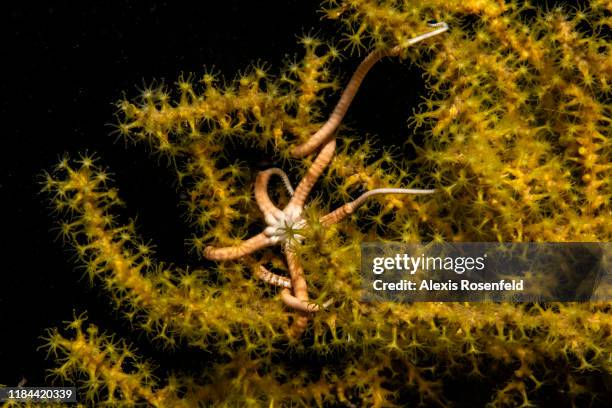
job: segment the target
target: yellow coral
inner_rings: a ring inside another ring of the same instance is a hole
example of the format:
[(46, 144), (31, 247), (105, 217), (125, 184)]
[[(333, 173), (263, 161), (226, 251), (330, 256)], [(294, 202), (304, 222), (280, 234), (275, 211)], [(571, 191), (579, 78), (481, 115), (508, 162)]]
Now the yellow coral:
[[(111, 405), (193, 406), (197, 404), (267, 406), (339, 404), (377, 406), (403, 405), (410, 401), (442, 405), (449, 401), (443, 386), (459, 376), (482, 377), (491, 391), (491, 406), (528, 406), (542, 398), (550, 387), (561, 388), (577, 403), (598, 375), (611, 375), (612, 323), (609, 304), (405, 304), (361, 302), (360, 276), (354, 255), (363, 239), (415, 241), (608, 241), (612, 235), (609, 90), (611, 63), (609, 40), (597, 31), (610, 25), (611, 3), (597, 0), (583, 10), (533, 10), (528, 3), (478, 0), (412, 2), (363, 0), (329, 1), (324, 6), (325, 15), (346, 25), (345, 49), (385, 48), (403, 44), (427, 28), (427, 20), (447, 21), (451, 32), (422, 47), (407, 48), (401, 55), (422, 67), (429, 92), (421, 110), (410, 118), (414, 129), (423, 135), (424, 145), (416, 146), (417, 158), (410, 163), (374, 148), (371, 139), (339, 129), (339, 151), (318, 186), (325, 200), (314, 201), (304, 214), (310, 223), (299, 251), (313, 299), (335, 298), (334, 306), (315, 315), (304, 338), (288, 337), (288, 320), (297, 316), (282, 306), (276, 291), (254, 280), (250, 272), (260, 264), (253, 257), (190, 271), (158, 263), (131, 223), (122, 226), (112, 214), (121, 204), (117, 190), (107, 185), (108, 173), (87, 156), (77, 161), (63, 160), (44, 183), (57, 209), (68, 211), (61, 230), (77, 250), (95, 284), (103, 286), (132, 323), (171, 347), (180, 340), (213, 353), (215, 361), (205, 372), (153, 381), (146, 366), (129, 347), (76, 318), (68, 338), (53, 329), (47, 339), (49, 348), (66, 359), (54, 373), (68, 379), (83, 374), (89, 399)], [(228, 85), (218, 86), (212, 73), (205, 73), (197, 84), (192, 77), (179, 78), (177, 95), (163, 88), (144, 90), (139, 101), (120, 101), (117, 131), (128, 139), (149, 144), (175, 162), (179, 179), (187, 191), (189, 213), (200, 232), (191, 242), (200, 253), (209, 242), (233, 245), (257, 224), (248, 171), (224, 155), (224, 146), (234, 140), (268, 149), (302, 175), (312, 161), (291, 159), (290, 149), (318, 130), (325, 108), (321, 92), (339, 87), (329, 70), (340, 51), (311, 37), (304, 37), (305, 56), (275, 76), (260, 63)], [(376, 211), (360, 210), (367, 222), (346, 222), (326, 229), (318, 222), (320, 215), (364, 189), (417, 186), (434, 186), (441, 192), (426, 199), (378, 200)], [(591, 33), (577, 28), (583, 20), (590, 22)], [(279, 188), (278, 197), (288, 199)]]

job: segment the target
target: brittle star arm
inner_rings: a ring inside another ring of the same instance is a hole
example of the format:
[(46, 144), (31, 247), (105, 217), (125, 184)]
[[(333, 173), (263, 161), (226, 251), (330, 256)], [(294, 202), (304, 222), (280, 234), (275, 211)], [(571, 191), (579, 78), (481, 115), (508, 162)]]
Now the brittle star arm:
[[(436, 191), (433, 189), (414, 189), (392, 188), (382, 188), (369, 191), (361, 195), (355, 200), (344, 205), (320, 218), (320, 222), (325, 226), (329, 226), (339, 222), (351, 214), (371, 196), (379, 194), (430, 194)], [(287, 289), (292, 288), (291, 279), (281, 276), (270, 271), (262, 265), (259, 265), (256, 270), (255, 273), (258, 278), (269, 284)], [(300, 301), (288, 292), (283, 298), (286, 304), (293, 307), (293, 305)], [(299, 305), (297, 308), (301, 310)]]
[(351, 214), (369, 198), (374, 195), (383, 194), (430, 194), (436, 191), (433, 189), (415, 189), (393, 188), (381, 188), (369, 191), (363, 194), (353, 201), (345, 204), (333, 211), (323, 216), (319, 220), (323, 226), (329, 226), (339, 222)]
[(272, 174), (276, 175), (280, 177), (287, 191), (291, 196), (293, 195), (295, 191), (287, 175), (282, 169), (278, 168), (271, 168), (266, 170), (267, 171), (268, 171)]
[[(292, 289), (291, 279), (279, 275), (272, 272), (260, 264), (255, 273), (258, 278), (269, 284), (286, 289)], [(304, 310), (303, 303), (289, 292), (286, 292), (290, 295), (283, 299), (288, 306), (298, 305), (296, 308), (300, 310)], [(320, 310), (319, 305), (312, 303), (308, 305), (308, 311), (316, 312)], [(323, 308), (327, 308), (333, 301), (333, 298), (322, 304)]]
[(263, 281), (274, 286), (283, 287), (281, 288), (290, 289), (292, 286), (291, 281), (289, 278), (275, 274), (266, 268), (262, 265), (259, 265), (255, 271), (256, 276)]
[(262, 232), (241, 243), (240, 245), (227, 247), (219, 247), (207, 246), (204, 250), (204, 255), (207, 259), (215, 261), (223, 261), (234, 260), (253, 253), (258, 250), (268, 246), (274, 245), (277, 241), (269, 237)]
[(325, 168), (331, 161), (335, 153), (336, 141), (334, 137), (325, 144), (308, 170), (306, 174), (296, 188), (294, 194), (285, 209), (286, 214), (292, 211), (302, 212), (306, 199), (315, 183), (323, 172)]
[[(318, 311), (318, 306), (309, 303), (307, 285), (304, 275), (303, 269), (291, 244), (284, 245), (285, 254), (291, 278), (293, 293), (288, 289), (283, 289), (281, 295), (283, 302), (289, 306), (305, 313)], [(292, 337), (298, 337), (303, 333), (307, 326), (308, 322), (308, 315), (304, 314), (295, 318), (290, 328)]]
[[(284, 175), (284, 180), (288, 180), (286, 174), (279, 169), (273, 168), (258, 173), (255, 184), (254, 192), (256, 201), (267, 222), (269, 217), (274, 217), (275, 221), (282, 219), (284, 215), (283, 211), (276, 207), (269, 197), (267, 189), (269, 180), (272, 175)], [(271, 219), (269, 223), (273, 222)]]
[(398, 56), (403, 49), (414, 44), (447, 31), (449, 27), (446, 23), (442, 22), (429, 25), (432, 27), (436, 27), (437, 29), (413, 38), (401, 45), (385, 50), (376, 50), (370, 53), (360, 64), (352, 76), (330, 116), (322, 127), (304, 143), (295, 147), (291, 151), (292, 157), (303, 157), (313, 152), (322, 143), (335, 132), (342, 121), (364, 78), (375, 63), (387, 56)]
[(286, 244), (284, 248), (291, 279), (291, 285), (293, 290), (293, 294), (287, 290), (283, 290), (282, 295), (282, 299), (288, 306), (304, 312), (314, 312), (318, 311), (318, 306), (308, 302), (308, 291), (303, 269), (295, 252), (291, 244)]
[[(285, 246), (285, 254), (290, 271), (292, 288), (294, 293), (293, 295), (287, 287), (281, 291), (281, 298), (286, 305), (303, 313), (303, 314), (295, 318), (290, 328), (291, 337), (297, 338), (303, 333), (307, 326), (309, 317), (308, 314), (320, 311), (321, 307), (314, 303), (308, 302), (308, 295), (307, 284), (304, 275), (303, 269), (294, 250), (290, 244)], [(334, 300), (330, 299), (321, 306), (326, 309)]]

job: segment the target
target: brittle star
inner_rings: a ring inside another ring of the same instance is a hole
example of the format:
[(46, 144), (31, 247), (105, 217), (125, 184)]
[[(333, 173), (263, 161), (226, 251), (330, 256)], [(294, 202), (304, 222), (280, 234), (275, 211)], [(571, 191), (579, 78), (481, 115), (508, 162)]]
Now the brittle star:
[[(314, 185), (334, 156), (336, 143), (334, 135), (366, 74), (375, 63), (386, 56), (398, 56), (403, 48), (439, 34), (448, 30), (447, 23), (429, 24), (437, 29), (409, 40), (404, 44), (396, 46), (388, 50), (375, 50), (363, 60), (354, 73), (326, 123), (304, 143), (294, 148), (291, 152), (294, 157), (302, 157), (311, 153), (320, 148), (318, 155), (294, 191), (287, 176), (282, 170), (275, 168), (265, 170), (257, 174), (254, 191), (256, 202), (264, 217), (266, 228), (260, 233), (246, 240), (237, 246), (223, 247), (207, 246), (204, 250), (204, 255), (208, 260), (223, 261), (239, 259), (265, 247), (280, 244), (285, 255), (289, 271), (290, 279), (273, 273), (260, 264), (256, 276), (270, 284), (282, 287), (281, 296), (285, 305), (304, 313), (292, 323), (291, 332), (294, 337), (298, 336), (307, 328), (308, 314), (320, 311), (322, 307), (309, 301), (307, 286), (303, 269), (296, 254), (296, 246), (305, 238), (298, 232), (306, 226), (306, 221), (302, 215), (307, 198)], [(326, 227), (341, 221), (356, 210), (367, 198), (379, 194), (430, 194), (436, 190), (393, 188), (382, 188), (369, 191), (352, 201), (319, 218), (319, 222)], [(288, 203), (281, 211), (271, 200), (267, 191), (269, 179), (273, 175), (280, 176), (291, 195)], [(321, 306), (328, 307), (330, 300)]]

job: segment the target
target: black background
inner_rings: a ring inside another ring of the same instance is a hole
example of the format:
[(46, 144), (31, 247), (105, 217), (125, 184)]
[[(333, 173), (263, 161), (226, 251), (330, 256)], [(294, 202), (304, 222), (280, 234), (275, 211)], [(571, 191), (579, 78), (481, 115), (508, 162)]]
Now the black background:
[[(255, 60), (266, 61), (275, 69), (301, 53), (298, 36), (310, 32), (324, 39), (339, 39), (340, 24), (322, 19), (317, 1), (281, 1), (167, 2), (151, 4), (143, 2), (59, 2), (55, 5), (17, 5), (3, 14), (1, 59), (4, 72), (1, 84), (2, 124), (0, 131), (0, 194), (2, 204), (0, 282), (0, 384), (15, 385), (25, 377), (28, 386), (46, 385), (45, 370), (55, 365), (40, 348), (46, 328), (59, 327), (75, 313), (88, 312), (89, 320), (103, 329), (130, 339), (143, 354), (167, 369), (195, 369), (206, 361), (206, 354), (192, 349), (169, 354), (154, 348), (142, 334), (133, 331), (111, 306), (105, 292), (90, 286), (72, 252), (55, 237), (56, 217), (52, 216), (46, 196), (39, 193), (41, 172), (54, 166), (63, 152), (75, 157), (82, 152), (96, 153), (102, 165), (108, 166), (127, 206), (127, 216), (137, 217), (138, 232), (156, 245), (157, 259), (183, 266), (200, 262), (183, 243), (191, 234), (180, 207), (173, 170), (151, 155), (144, 145), (128, 145), (111, 135), (116, 103), (124, 94), (134, 98), (139, 89), (155, 80), (173, 84), (181, 72), (201, 74), (204, 67), (214, 67), (229, 80)], [(406, 121), (423, 92), (419, 70), (394, 61), (382, 61), (367, 78), (347, 117), (347, 124), (391, 144), (395, 138), (407, 140)], [(354, 57), (340, 61), (334, 69), (345, 83), (360, 58)], [(244, 160), (261, 157), (261, 153), (245, 150)]]

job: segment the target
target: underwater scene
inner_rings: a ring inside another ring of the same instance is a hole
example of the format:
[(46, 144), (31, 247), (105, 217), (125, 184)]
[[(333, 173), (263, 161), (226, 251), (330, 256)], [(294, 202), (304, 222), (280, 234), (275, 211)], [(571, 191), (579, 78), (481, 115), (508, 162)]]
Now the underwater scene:
[[(10, 39), (5, 50), (11, 77), (3, 86), (8, 130), (2, 143), (6, 156), (0, 189), (6, 209), (5, 263), (0, 299), (3, 327), (0, 346), (0, 408), (17, 407), (597, 407), (612, 406), (612, 139), (612, 58), (611, 49), (612, 1), (394, 0), (240, 1), (188, 3), (68, 2), (52, 5), (13, 5), (7, 14)], [(531, 259), (558, 249), (547, 268), (550, 273), (543, 277)], [(468, 280), (488, 264), (496, 267), (494, 283)], [(464, 280), (452, 283), (445, 272)], [(493, 260), (501, 252), (513, 257)], [(418, 275), (426, 284), (412, 284)]]

